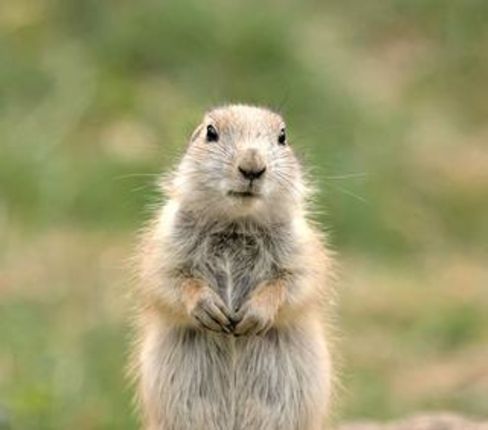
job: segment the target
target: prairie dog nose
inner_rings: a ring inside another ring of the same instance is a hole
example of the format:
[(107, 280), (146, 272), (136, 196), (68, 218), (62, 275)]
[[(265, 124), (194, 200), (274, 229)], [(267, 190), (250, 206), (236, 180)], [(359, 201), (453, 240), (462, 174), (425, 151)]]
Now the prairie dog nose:
[(266, 170), (266, 166), (264, 161), (256, 149), (248, 149), (244, 155), (241, 159), (238, 164), (238, 169), (241, 174), (245, 179), (251, 180), (259, 179), (263, 175)]
[(246, 170), (239, 166), (238, 168), (240, 172), (243, 176), (245, 178), (251, 180), (259, 179), (265, 171), (266, 167), (261, 168), (263, 169), (257, 170)]

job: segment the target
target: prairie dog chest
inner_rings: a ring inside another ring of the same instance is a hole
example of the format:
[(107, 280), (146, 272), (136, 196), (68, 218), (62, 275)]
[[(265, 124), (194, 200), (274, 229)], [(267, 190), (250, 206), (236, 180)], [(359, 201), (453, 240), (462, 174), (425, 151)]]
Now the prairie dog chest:
[(222, 298), (231, 307), (236, 308), (240, 306), (254, 289), (262, 282), (277, 276), (283, 269), (289, 251), (286, 242), (286, 234), (282, 226), (275, 226), (271, 229), (249, 223), (231, 223), (225, 224), (213, 223), (209, 225), (193, 225), (187, 221), (185, 227), (187, 234), (185, 260), (185, 265), (190, 271), (192, 275), (203, 278)]

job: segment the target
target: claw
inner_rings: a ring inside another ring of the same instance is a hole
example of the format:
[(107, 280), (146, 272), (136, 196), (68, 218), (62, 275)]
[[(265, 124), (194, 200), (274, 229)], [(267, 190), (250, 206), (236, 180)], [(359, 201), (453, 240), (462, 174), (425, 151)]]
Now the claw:
[(221, 299), (216, 293), (209, 289), (204, 292), (190, 312), (190, 314), (198, 325), (214, 332), (230, 334), (232, 332), (229, 328), (231, 321), (228, 315), (228, 311)]

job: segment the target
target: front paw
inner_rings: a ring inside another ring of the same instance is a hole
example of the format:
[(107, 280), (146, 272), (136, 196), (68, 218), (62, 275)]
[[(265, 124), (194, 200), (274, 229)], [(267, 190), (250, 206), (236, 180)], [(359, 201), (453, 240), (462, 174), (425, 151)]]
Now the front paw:
[(194, 323), (197, 327), (216, 332), (230, 334), (232, 323), (229, 317), (230, 312), (227, 307), (218, 294), (208, 287), (203, 286), (194, 292), (192, 298), (187, 305), (187, 311)]
[(242, 306), (242, 307), (233, 318), (234, 326), (233, 332), (235, 336), (264, 335), (273, 325), (274, 321), (274, 313), (267, 308), (263, 306), (256, 305), (253, 301), (249, 301)]
[(233, 334), (237, 336), (250, 335), (263, 335), (275, 324), (277, 315), (284, 301), (285, 293), (285, 284), (281, 279), (269, 282), (264, 282), (256, 288), (256, 290), (246, 303), (237, 311), (236, 315), (232, 318), (234, 326)]

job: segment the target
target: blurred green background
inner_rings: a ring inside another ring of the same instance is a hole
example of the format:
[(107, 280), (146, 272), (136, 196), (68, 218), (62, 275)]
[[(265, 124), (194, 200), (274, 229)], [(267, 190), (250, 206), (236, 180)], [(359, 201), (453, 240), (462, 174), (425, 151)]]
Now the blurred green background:
[(359, 417), (390, 418), (425, 409), (448, 409), (481, 416), (488, 416), (488, 4), (483, 0), (253, 1), (4, 0), (0, 4), (0, 429), (136, 429), (124, 368), (128, 340), (126, 292), (136, 234), (159, 198), (154, 186), (156, 174), (175, 161), (205, 108), (235, 100), (267, 105), (285, 114), (293, 146), (304, 155), (319, 186), (317, 213), (339, 255), (342, 269), (338, 298), (342, 382), (336, 418), (343, 420)]

